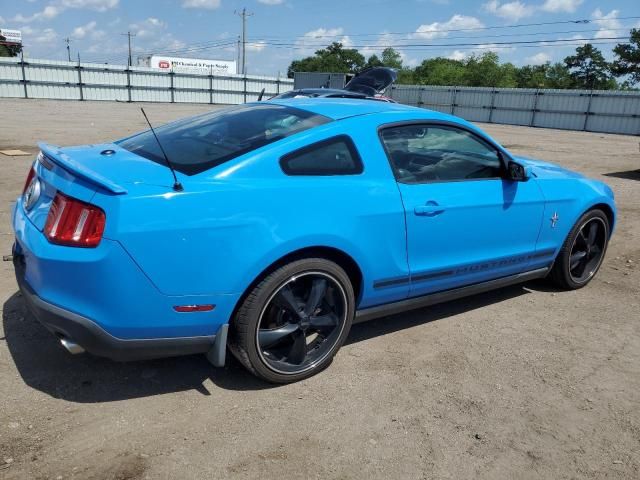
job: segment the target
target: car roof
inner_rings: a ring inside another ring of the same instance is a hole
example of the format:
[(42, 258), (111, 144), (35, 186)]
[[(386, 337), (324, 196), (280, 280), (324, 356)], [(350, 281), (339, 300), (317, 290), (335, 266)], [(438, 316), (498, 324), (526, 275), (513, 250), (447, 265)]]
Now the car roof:
[(334, 120), (338, 120), (360, 115), (389, 112), (399, 112), (416, 113), (416, 118), (425, 119), (431, 118), (436, 119), (452, 118), (447, 115), (441, 114), (437, 112), (401, 104), (367, 99), (339, 98), (325, 98), (299, 98), (279, 99), (269, 100), (268, 103), (271, 103), (306, 110), (310, 112), (325, 116)]

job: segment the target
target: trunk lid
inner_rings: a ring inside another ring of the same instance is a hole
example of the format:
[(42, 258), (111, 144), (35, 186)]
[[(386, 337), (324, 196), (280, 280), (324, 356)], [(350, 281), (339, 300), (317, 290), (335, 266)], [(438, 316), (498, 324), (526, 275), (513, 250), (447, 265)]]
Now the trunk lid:
[(125, 149), (114, 143), (87, 145), (67, 147), (60, 147), (43, 143), (38, 143), (43, 154), (55, 163), (70, 173), (114, 194), (126, 194), (133, 184), (144, 184), (171, 187), (173, 177), (168, 167), (149, 160)]
[(366, 70), (359, 74), (347, 83), (344, 90), (360, 93), (373, 97), (384, 92), (388, 87), (396, 81), (397, 77), (397, 73), (394, 69), (386, 67), (375, 67)]
[(34, 165), (38, 186), (38, 198), (27, 202), (22, 198), (22, 207), (33, 224), (42, 232), (53, 199), (58, 191), (82, 201), (91, 203), (97, 191), (109, 196), (121, 196), (135, 191), (146, 190), (145, 186), (150, 186), (171, 189), (173, 184), (173, 178), (170, 170), (166, 167), (135, 154), (112, 143), (67, 147), (61, 147), (39, 142), (41, 153)]

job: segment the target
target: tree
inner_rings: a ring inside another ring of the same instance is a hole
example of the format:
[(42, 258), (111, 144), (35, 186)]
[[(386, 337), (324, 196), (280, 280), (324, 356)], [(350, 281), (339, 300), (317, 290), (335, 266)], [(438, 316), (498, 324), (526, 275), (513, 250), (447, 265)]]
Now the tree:
[(420, 65), (415, 68), (413, 80), (418, 84), (447, 86), (450, 85), (465, 85), (465, 66), (462, 61), (439, 57), (436, 58), (424, 60)]
[(391, 47), (386, 47), (381, 54), (382, 58), (382, 62), (383, 66), (398, 69), (398, 70), (402, 69), (403, 65), (401, 54)]
[(640, 28), (635, 28), (630, 31), (630, 42), (618, 44), (613, 50), (617, 58), (613, 61), (612, 70), (613, 74), (617, 76), (629, 76), (630, 84), (640, 83)]
[(380, 59), (376, 54), (372, 54), (368, 59), (365, 65), (365, 68), (381, 67), (385, 65), (383, 63)]
[(22, 50), (22, 44), (9, 44), (5, 43), (6, 39), (4, 36), (0, 35), (0, 57), (15, 57), (19, 55)]
[[(576, 48), (576, 54), (565, 58), (564, 62), (568, 69), (578, 88), (591, 89), (608, 89), (612, 88), (612, 78), (610, 70), (610, 66), (600, 51), (600, 50), (588, 43), (584, 45)], [(613, 81), (613, 88), (615, 88), (615, 81)]]
[(576, 88), (575, 81), (566, 65), (563, 63), (558, 62), (548, 66), (546, 74), (546, 88), (559, 89), (567, 89)]
[(550, 67), (549, 62), (541, 65), (526, 65), (518, 69), (515, 75), (517, 86), (519, 88), (546, 88), (548, 84), (547, 74)]
[(472, 86), (499, 87), (516, 87), (516, 67), (510, 63), (500, 65), (498, 55), (494, 52), (487, 52), (480, 55), (472, 55), (464, 62), (465, 66), (465, 85)]
[(334, 42), (325, 49), (321, 49), (316, 51), (314, 56), (305, 58), (301, 60), (294, 60), (289, 67), (287, 72), (288, 78), (293, 78), (294, 72), (320, 72), (343, 73), (349, 73), (354, 74), (362, 70), (365, 65), (365, 58), (355, 49), (345, 49), (341, 43)]

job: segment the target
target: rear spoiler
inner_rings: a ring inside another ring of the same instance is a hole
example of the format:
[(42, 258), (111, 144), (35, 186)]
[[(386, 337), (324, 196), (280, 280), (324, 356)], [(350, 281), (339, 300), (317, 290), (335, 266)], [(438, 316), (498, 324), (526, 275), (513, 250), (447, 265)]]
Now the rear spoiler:
[(38, 145), (43, 154), (49, 159), (57, 164), (62, 168), (83, 179), (99, 186), (115, 194), (126, 194), (127, 190), (123, 187), (95, 172), (88, 168), (83, 164), (76, 161), (61, 151), (57, 146), (39, 142)]

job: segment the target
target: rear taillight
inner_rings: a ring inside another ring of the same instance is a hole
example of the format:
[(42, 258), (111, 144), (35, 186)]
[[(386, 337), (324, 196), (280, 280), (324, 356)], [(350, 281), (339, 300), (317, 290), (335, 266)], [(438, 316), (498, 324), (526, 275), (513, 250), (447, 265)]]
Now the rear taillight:
[(98, 207), (65, 195), (58, 192), (51, 205), (45, 225), (44, 232), (47, 239), (52, 243), (63, 245), (81, 247), (95, 247), (100, 243), (104, 229), (106, 220), (104, 211)]
[(24, 194), (31, 183), (36, 173), (34, 166), (32, 166), (27, 176), (23, 189), (22, 193), (24, 196)]

